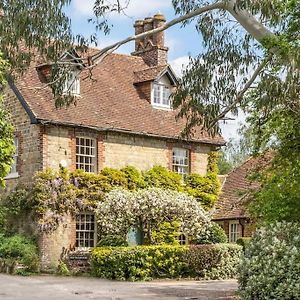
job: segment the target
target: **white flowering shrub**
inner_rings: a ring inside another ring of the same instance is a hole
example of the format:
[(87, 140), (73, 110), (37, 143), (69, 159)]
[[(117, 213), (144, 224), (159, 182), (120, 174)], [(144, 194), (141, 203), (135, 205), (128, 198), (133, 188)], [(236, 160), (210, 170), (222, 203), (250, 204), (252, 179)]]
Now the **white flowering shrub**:
[(283, 222), (267, 226), (258, 230), (250, 242), (240, 267), (239, 284), (239, 290), (241, 298), (245, 300), (250, 299), (260, 300), (261, 299), (300, 299), (300, 225), (293, 223)]
[(153, 230), (157, 228), (160, 223), (167, 222), (178, 221), (181, 225), (181, 231), (187, 235), (191, 235), (196, 237), (205, 234), (209, 221), (208, 215), (194, 198), (184, 193), (156, 188), (148, 188), (150, 189), (138, 190), (132, 193), (122, 189), (116, 189), (107, 194), (104, 202), (99, 203), (97, 211), (99, 223), (102, 232), (109, 234), (114, 234), (125, 235), (131, 226), (137, 226), (143, 231), (148, 243), (153, 243), (151, 234)]

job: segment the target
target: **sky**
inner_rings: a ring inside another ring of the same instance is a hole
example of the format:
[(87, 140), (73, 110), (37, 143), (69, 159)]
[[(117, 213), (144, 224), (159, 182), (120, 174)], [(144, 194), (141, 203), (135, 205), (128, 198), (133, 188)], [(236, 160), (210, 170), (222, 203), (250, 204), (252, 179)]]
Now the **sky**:
[[(131, 0), (129, 5), (126, 10), (126, 16), (115, 13), (111, 15), (109, 20), (113, 25), (109, 35), (98, 34), (98, 47), (101, 48), (127, 37), (134, 33), (133, 25), (136, 20), (151, 16), (157, 13), (163, 13), (168, 21), (175, 17), (171, 2), (171, 0)], [(195, 28), (195, 24), (191, 23), (185, 27), (178, 25), (172, 27), (165, 32), (165, 44), (169, 49), (168, 56), (169, 62), (176, 73), (180, 76), (182, 68), (187, 64), (190, 56), (195, 56), (201, 52), (202, 48), (202, 42), (201, 37), (197, 32)], [(93, 7), (95, 0), (73, 0), (66, 11), (67, 15), (72, 19), (72, 29), (75, 34), (82, 34), (87, 37), (95, 32), (93, 23), (87, 20), (93, 17)], [(240, 122), (244, 122), (245, 117), (243, 114), (239, 114), (238, 118), (232, 121), (228, 121), (221, 124), (222, 134), (227, 141), (229, 138), (238, 139), (237, 131)], [(119, 48), (116, 52), (126, 54), (130, 54), (134, 49), (134, 41)], [(124, 3), (128, 0), (120, 0)]]

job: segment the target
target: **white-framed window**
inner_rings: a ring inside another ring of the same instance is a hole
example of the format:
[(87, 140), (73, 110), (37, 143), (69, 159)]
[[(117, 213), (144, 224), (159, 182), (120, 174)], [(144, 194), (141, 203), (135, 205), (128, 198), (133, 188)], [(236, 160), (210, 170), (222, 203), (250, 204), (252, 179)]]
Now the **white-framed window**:
[(66, 95), (80, 96), (80, 72), (77, 70), (72, 70), (67, 74), (66, 79), (63, 90), (63, 94)]
[(235, 243), (240, 236), (240, 226), (239, 221), (230, 221), (229, 224), (229, 242), (231, 243)]
[(184, 148), (173, 148), (173, 164), (172, 162), (173, 171), (184, 176), (184, 175), (189, 174), (190, 156), (189, 150)]
[(96, 139), (91, 138), (87, 137), (76, 137), (76, 169), (81, 169), (85, 171), (85, 172), (96, 173), (97, 171), (97, 156)]
[(19, 142), (17, 137), (15, 135), (14, 140), (14, 142), (15, 150), (13, 158), (13, 163), (11, 167), (10, 173), (6, 176), (7, 179), (11, 178), (18, 177), (19, 173), (18, 175), (17, 165), (18, 161), (19, 145)]
[(180, 234), (178, 238), (180, 246), (181, 245), (187, 245), (188, 243), (188, 241), (186, 235), (182, 233), (183, 234)]
[(171, 93), (170, 87), (166, 85), (157, 83), (153, 83), (152, 94), (152, 105), (158, 107), (166, 108), (170, 109), (171, 107), (172, 102), (170, 97)]
[(76, 216), (76, 248), (83, 249), (88, 249), (96, 246), (97, 231), (95, 214), (86, 212), (87, 213), (81, 213)]

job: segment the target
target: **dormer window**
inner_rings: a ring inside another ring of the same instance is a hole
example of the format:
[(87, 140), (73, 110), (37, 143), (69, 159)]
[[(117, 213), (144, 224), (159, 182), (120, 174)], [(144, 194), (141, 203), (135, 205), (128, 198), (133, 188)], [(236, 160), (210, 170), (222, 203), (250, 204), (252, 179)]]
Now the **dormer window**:
[(63, 91), (63, 94), (67, 95), (78, 96), (80, 95), (80, 72), (77, 68), (76, 70), (72, 70), (67, 74), (65, 83)]
[(171, 101), (170, 96), (171, 92), (170, 87), (164, 84), (157, 83), (153, 83), (152, 96), (152, 104), (154, 107), (158, 107), (170, 109), (171, 107)]

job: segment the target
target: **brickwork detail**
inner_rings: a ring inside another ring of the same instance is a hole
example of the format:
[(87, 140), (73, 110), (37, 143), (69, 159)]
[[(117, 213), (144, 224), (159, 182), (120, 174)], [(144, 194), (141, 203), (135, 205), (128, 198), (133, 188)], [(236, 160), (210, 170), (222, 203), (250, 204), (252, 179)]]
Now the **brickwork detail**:
[(104, 139), (105, 141), (105, 135), (103, 133), (99, 133), (97, 139), (97, 146), (98, 144), (97, 151), (97, 155), (98, 169), (99, 171), (104, 168), (105, 162), (105, 144)]
[(173, 150), (174, 144), (170, 142), (167, 142), (167, 147), (168, 151), (167, 149), (168, 153), (167, 151), (168, 168), (169, 170), (173, 170)]

